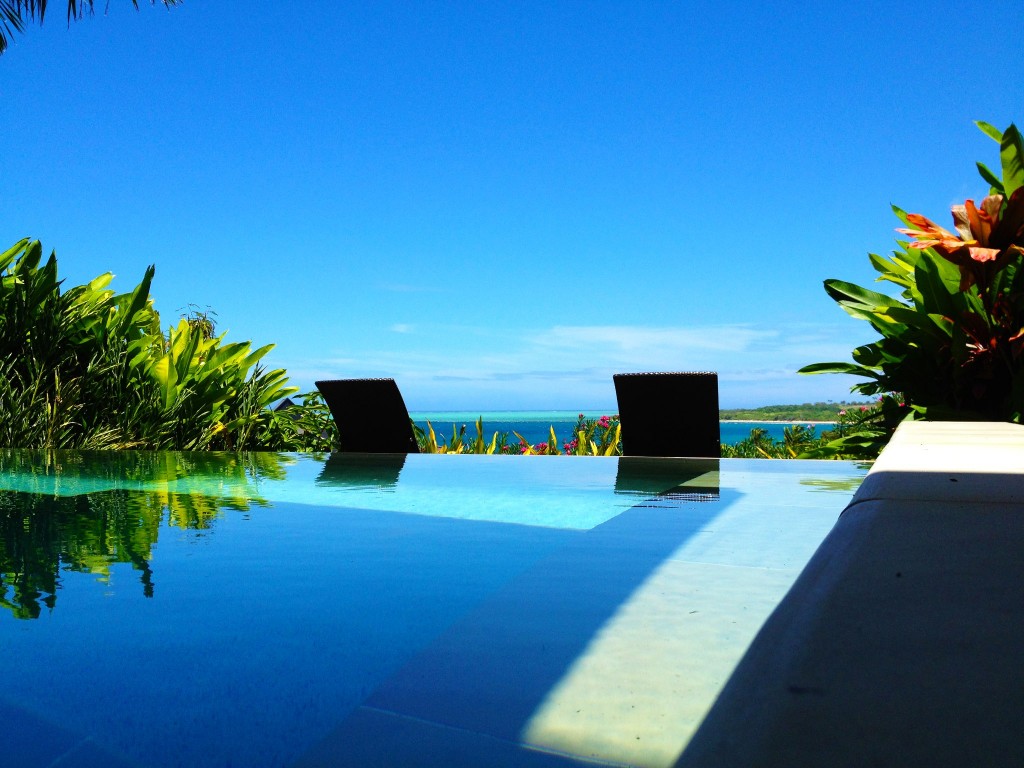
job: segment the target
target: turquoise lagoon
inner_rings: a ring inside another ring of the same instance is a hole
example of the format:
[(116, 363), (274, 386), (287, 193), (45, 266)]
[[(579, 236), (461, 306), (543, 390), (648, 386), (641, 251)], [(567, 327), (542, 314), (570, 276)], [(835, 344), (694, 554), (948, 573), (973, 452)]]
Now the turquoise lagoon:
[(0, 738), (4, 766), (205, 767), (431, 765), (471, 766), (672, 765), (749, 643), (847, 504), (866, 468), (845, 462), (474, 456), (7, 452), (0, 454), (0, 645), (6, 661), (0, 695)]

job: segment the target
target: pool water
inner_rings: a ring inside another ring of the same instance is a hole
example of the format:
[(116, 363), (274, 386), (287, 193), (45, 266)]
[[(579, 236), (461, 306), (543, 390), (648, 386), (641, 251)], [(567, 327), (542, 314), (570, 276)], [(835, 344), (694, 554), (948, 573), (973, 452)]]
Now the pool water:
[(674, 762), (754, 635), (847, 504), (867, 468), (844, 462), (552, 457), (0, 452), (0, 648), (6, 661), (0, 691), (0, 741), (4, 766), (117, 766), (623, 765), (668, 766)]

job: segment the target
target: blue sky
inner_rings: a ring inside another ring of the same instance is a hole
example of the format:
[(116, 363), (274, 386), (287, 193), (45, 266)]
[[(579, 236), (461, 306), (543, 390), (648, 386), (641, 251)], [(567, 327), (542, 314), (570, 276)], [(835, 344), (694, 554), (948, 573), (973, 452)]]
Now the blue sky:
[(113, 271), (116, 289), (129, 290), (155, 264), (153, 296), (167, 326), (190, 304), (213, 309), (229, 339), (278, 344), (268, 360), (307, 390), (318, 377), (394, 376), (411, 410), (611, 407), (615, 371), (718, 370), (723, 408), (844, 398), (853, 380), (793, 372), (811, 362), (848, 359), (851, 348), (874, 339), (869, 327), (846, 317), (823, 293), (821, 281), (832, 276), (866, 284), (875, 278), (865, 255), (890, 251), (896, 224), (890, 202), (946, 223), (950, 204), (986, 193), (973, 163), (997, 164), (997, 146), (972, 125), (979, 118), (1001, 127), (1024, 120), (1017, 2), (935, 3), (488, 2), (264, 3), (188, 0), (172, 10), (111, 0), (108, 10), (68, 27), (56, 2), (44, 26), (30, 26), (0, 59), (0, 119), (4, 136), (0, 228), (5, 246), (29, 235), (55, 251), (68, 286)]

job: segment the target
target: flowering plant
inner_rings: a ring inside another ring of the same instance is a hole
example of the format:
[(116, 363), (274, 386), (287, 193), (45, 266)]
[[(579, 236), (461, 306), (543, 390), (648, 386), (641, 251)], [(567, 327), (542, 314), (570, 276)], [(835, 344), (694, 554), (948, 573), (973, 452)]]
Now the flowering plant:
[(866, 378), (851, 391), (882, 396), (879, 408), (858, 432), (832, 444), (836, 449), (865, 456), (877, 452), (903, 418), (1002, 420), (1020, 422), (1024, 411), (1024, 148), (1019, 130), (1012, 124), (1003, 132), (981, 121), (977, 125), (1000, 144), (1001, 178), (979, 162), (978, 169), (991, 189), (979, 205), (972, 200), (952, 207), (953, 231), (947, 230), (921, 215), (893, 209), (906, 226), (896, 231), (912, 239), (898, 242), (900, 247), (887, 258), (872, 254), (869, 259), (883, 280), (901, 287), (900, 299), (837, 280), (825, 280), (825, 290), (846, 312), (869, 323), (882, 338), (853, 350), (853, 363), (819, 363), (802, 368), (801, 373), (844, 373)]

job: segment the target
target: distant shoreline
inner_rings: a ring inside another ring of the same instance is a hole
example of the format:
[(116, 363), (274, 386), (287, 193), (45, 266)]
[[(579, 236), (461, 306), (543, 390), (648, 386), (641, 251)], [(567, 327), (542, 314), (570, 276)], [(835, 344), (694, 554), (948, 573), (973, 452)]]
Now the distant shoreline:
[(720, 422), (725, 423), (763, 424), (773, 424), (796, 425), (802, 424), (813, 425), (832, 425), (838, 423), (835, 421), (799, 420), (763, 420), (737, 419), (729, 418), (727, 419), (720, 419)]

